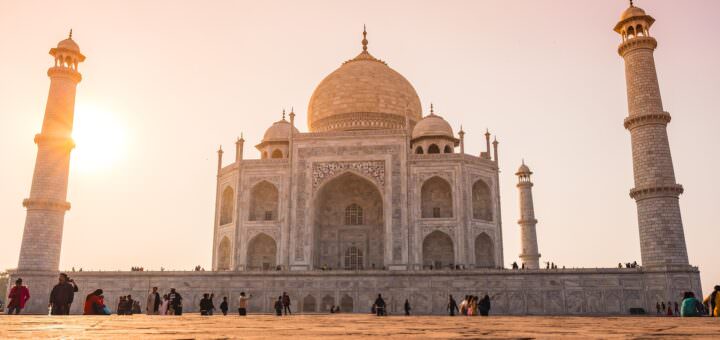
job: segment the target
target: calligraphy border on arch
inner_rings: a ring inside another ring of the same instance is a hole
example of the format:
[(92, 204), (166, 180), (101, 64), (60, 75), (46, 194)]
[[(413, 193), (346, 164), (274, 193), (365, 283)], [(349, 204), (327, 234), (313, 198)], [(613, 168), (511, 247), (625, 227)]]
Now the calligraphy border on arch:
[(370, 178), (382, 188), (385, 186), (385, 161), (379, 160), (373, 161), (344, 161), (316, 162), (312, 164), (312, 175), (313, 191), (317, 189), (324, 181), (345, 170), (353, 170), (362, 174)]

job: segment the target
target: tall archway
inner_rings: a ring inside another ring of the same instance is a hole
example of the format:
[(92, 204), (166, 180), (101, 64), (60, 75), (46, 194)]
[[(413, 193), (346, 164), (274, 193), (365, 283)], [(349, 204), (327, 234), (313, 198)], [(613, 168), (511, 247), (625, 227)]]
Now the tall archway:
[[(321, 187), (314, 198), (314, 240), (313, 259), (315, 267), (345, 268), (347, 254), (350, 260), (351, 269), (380, 268), (384, 266), (384, 247), (385, 239), (383, 211), (383, 199), (376, 185), (371, 181), (352, 172), (347, 172), (330, 180)], [(352, 254), (347, 252), (353, 250)]]
[(217, 270), (222, 271), (230, 270), (231, 262), (231, 245), (230, 241), (227, 237), (223, 237), (219, 244), (217, 254)]
[(491, 238), (485, 233), (482, 233), (476, 237), (475, 242), (475, 266), (479, 268), (493, 268), (496, 266), (495, 262), (494, 249), (494, 245)]
[(330, 312), (330, 308), (334, 306), (335, 306), (335, 302), (334, 297), (330, 296), (331, 295), (327, 295), (322, 298), (321, 303), (321, 307), (320, 311), (323, 312)]
[(349, 313), (353, 312), (354, 308), (353, 298), (346, 294), (343, 296), (340, 301), (340, 310), (345, 313)]
[(251, 270), (266, 270), (275, 269), (277, 261), (276, 256), (277, 252), (277, 248), (275, 240), (266, 234), (259, 234), (250, 241), (247, 248), (248, 249), (247, 258), (247, 268)]
[(445, 218), (453, 216), (452, 190), (450, 184), (445, 180), (439, 177), (435, 176), (424, 182), (421, 188), (421, 214), (422, 218)]
[(450, 265), (454, 264), (454, 248), (452, 239), (448, 235), (443, 232), (435, 230), (424, 238), (422, 247), (423, 255), (423, 265), (427, 268), (439, 269), (446, 268)]
[(279, 196), (278, 189), (272, 184), (266, 181), (261, 181), (252, 188), (250, 202), (249, 221), (260, 221), (264, 220), (268, 221), (273, 220), (277, 220), (278, 208), (278, 200)]
[(227, 186), (223, 191), (221, 198), (220, 221), (219, 225), (224, 225), (233, 222), (234, 198), (234, 191), (231, 186)]
[(482, 220), (491, 221), (493, 218), (492, 207), (492, 203), (491, 192), (489, 186), (482, 180), (478, 180), (473, 184), (472, 191), (472, 196), (473, 218)]
[(307, 295), (303, 300), (302, 309), (302, 311), (306, 313), (311, 312), (316, 312), (316, 301), (315, 297), (311, 295)]

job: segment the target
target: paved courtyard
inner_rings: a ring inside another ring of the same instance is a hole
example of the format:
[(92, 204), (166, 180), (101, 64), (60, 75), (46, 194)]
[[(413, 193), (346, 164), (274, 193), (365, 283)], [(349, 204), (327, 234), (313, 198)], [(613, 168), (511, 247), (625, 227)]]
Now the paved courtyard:
[(411, 338), (424, 339), (474, 339), (481, 338), (504, 339), (569, 339), (592, 338), (615, 339), (675, 339), (682, 338), (703, 339), (720, 338), (720, 318), (625, 317), (472, 317), (394, 316), (382, 318), (366, 315), (337, 314), (333, 315), (305, 315), (280, 318), (266, 315), (256, 315), (243, 318), (236, 316), (223, 316), (203, 317), (194, 314), (178, 317), (166, 317), (138, 315), (132, 316), (80, 316), (60, 317), (38, 316), (0, 316), (0, 339), (27, 338), (60, 338), (85, 339), (113, 338), (148, 339), (220, 339), (239, 338), (262, 339), (300, 339), (335, 338), (340, 339), (377, 337), (403, 339)]

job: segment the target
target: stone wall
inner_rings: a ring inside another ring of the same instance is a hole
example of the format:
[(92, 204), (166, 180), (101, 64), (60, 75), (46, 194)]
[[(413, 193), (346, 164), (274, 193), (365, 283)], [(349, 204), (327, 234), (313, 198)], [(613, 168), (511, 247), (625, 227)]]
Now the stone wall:
[[(287, 291), (293, 302), (292, 310), (296, 312), (323, 312), (329, 303), (339, 305), (342, 301), (346, 310), (352, 305), (352, 312), (367, 313), (378, 293), (383, 294), (392, 314), (401, 314), (403, 301), (408, 298), (416, 314), (444, 314), (448, 297), (451, 293), (459, 302), (465, 294), (480, 295), (489, 294), (492, 301), (492, 313), (516, 315), (534, 314), (543, 315), (615, 315), (628, 314), (630, 308), (641, 307), (653, 314), (656, 301), (679, 301), (683, 291), (693, 291), (697, 294), (701, 293), (698, 268), (674, 271), (655, 271), (638, 268), (634, 269), (574, 269), (513, 271), (496, 269), (457, 271), (373, 271), (237, 272), (85, 272), (69, 273), (79, 286), (80, 290), (72, 307), (72, 313), (79, 314), (86, 295), (98, 287), (104, 290), (107, 304), (115, 311), (119, 296), (130, 294), (135, 298), (139, 298), (144, 308), (146, 295), (152, 286), (158, 286), (162, 294), (175, 287), (184, 298), (184, 310), (193, 313), (198, 312), (198, 303), (203, 293), (215, 293), (217, 306), (224, 295), (229, 298), (231, 311), (236, 309), (240, 291), (253, 295), (250, 305), (250, 313), (269, 313), (274, 299)], [(32, 295), (26, 312), (47, 314), (47, 299), (51, 287), (57, 279), (55, 273), (37, 272), (16, 273), (12, 271), (10, 281), (21, 275), (29, 287)]]

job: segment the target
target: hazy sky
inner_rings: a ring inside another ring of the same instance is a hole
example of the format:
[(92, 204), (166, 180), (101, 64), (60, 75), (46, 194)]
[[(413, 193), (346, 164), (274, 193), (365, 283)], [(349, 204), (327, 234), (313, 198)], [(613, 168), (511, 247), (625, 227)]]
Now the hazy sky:
[[(479, 154), (486, 126), (499, 137), (505, 264), (518, 260), (519, 246), (516, 171), (522, 157), (532, 169), (541, 260), (569, 267), (608, 267), (640, 259), (635, 203), (627, 195), (633, 185), (629, 134), (621, 125), (627, 112), (623, 63), (616, 50), (621, 38), (612, 31), (627, 1), (282, 1), (72, 1), (52, 2), (0, 0), (0, 214), (2, 229), (0, 269), (16, 267), (26, 212), (20, 202), (28, 196), (36, 151), (32, 136), (40, 131), (49, 82), (45, 71), (53, 62), (47, 53), (71, 29), (87, 60), (79, 66), (84, 78), (78, 88), (76, 119), (76, 148), (73, 152), (68, 198), (73, 208), (66, 214), (61, 268), (128, 269), (132, 266), (191, 270), (197, 264), (210, 268), (214, 208), (216, 153), (219, 144), (232, 151), (235, 138), (244, 131), (247, 158), (259, 158), (254, 146), (283, 109), (294, 105), (301, 131), (305, 131), (307, 100), (320, 80), (360, 51), (362, 24), (368, 25), (369, 51), (406, 77), (415, 87), (427, 112), (430, 103), (456, 128), (465, 127), (466, 153)], [(691, 263), (700, 267), (705, 292), (719, 282), (717, 214), (720, 186), (712, 171), (720, 167), (717, 99), (720, 92), (719, 1), (683, 1), (639, 0), (635, 3), (657, 19), (651, 31), (660, 43), (655, 54), (664, 106), (674, 118), (668, 127), (677, 179), (686, 189), (680, 200)], [(225, 164), (234, 158), (234, 152), (227, 152)]]

